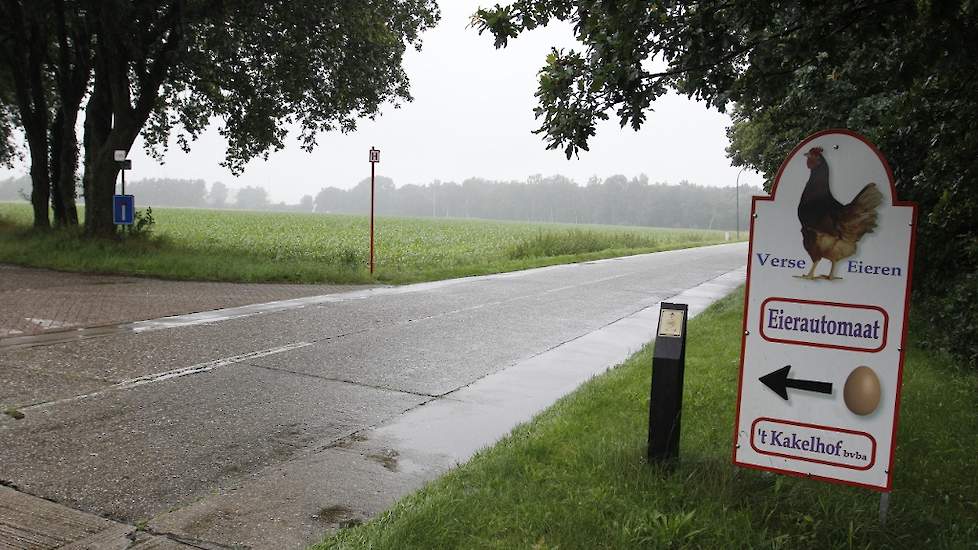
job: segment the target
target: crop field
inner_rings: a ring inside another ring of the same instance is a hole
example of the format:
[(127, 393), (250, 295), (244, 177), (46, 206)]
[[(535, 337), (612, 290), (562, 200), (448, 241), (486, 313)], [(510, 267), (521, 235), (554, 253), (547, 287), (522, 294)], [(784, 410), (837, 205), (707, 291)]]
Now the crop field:
[(131, 237), (115, 242), (91, 242), (55, 231), (48, 235), (30, 232), (31, 209), (28, 204), (0, 203), (0, 261), (67, 270), (148, 275), (181, 279), (298, 282), (408, 282), (487, 273), (725, 242), (724, 231), (510, 222), (482, 220), (379, 217), (376, 222), (376, 273), (372, 279), (368, 271), (369, 219), (365, 216), (162, 208), (152, 210), (156, 222), (148, 236)]

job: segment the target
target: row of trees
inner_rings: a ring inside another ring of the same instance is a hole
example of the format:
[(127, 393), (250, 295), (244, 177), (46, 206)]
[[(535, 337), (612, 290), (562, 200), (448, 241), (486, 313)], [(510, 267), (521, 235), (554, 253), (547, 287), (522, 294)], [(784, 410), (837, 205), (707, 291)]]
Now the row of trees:
[[(603, 180), (593, 177), (583, 186), (561, 175), (548, 177), (532, 176), (525, 181), (496, 181), (470, 177), (460, 183), (435, 181), (424, 185), (409, 184), (396, 188), (393, 179), (383, 176), (376, 177), (376, 211), (382, 215), (421, 217), (447, 217), (650, 226), (733, 229), (737, 227), (737, 189), (708, 187), (681, 182), (677, 185), (651, 183), (645, 174), (630, 179), (617, 174)], [(271, 203), (266, 189), (254, 185), (234, 190), (219, 181), (209, 185), (202, 179), (149, 178), (127, 182), (127, 192), (137, 196), (137, 205), (309, 212), (363, 214), (370, 210), (370, 179), (366, 178), (349, 190), (325, 187), (314, 197), (305, 194), (297, 204)], [(18, 200), (26, 197), (31, 183), (29, 177), (0, 180), (0, 200)], [(740, 190), (740, 229), (747, 231), (751, 197), (764, 191), (758, 187), (742, 186)]]
[[(149, 178), (127, 182), (126, 192), (136, 196), (137, 206), (164, 206), (194, 208), (233, 208), (240, 209), (313, 212), (313, 196), (304, 195), (298, 204), (272, 203), (265, 188), (254, 186), (248, 186), (238, 189), (231, 189), (221, 182), (216, 182), (209, 187), (203, 179), (193, 179)], [(30, 200), (31, 179), (28, 175), (20, 178), (10, 178), (0, 181), (0, 201)]]
[(655, 99), (672, 89), (734, 114), (729, 153), (735, 165), (749, 166), (765, 174), (770, 185), (782, 160), (796, 143), (820, 129), (845, 127), (869, 137), (889, 157), (900, 199), (916, 201), (921, 207), (914, 281), (918, 312), (934, 330), (931, 337), (978, 364), (978, 231), (978, 134), (973, 127), (978, 114), (974, 85), (978, 72), (978, 4), (970, 1), (852, 0), (833, 2), (774, 2), (758, 0), (683, 2), (596, 2), (589, 0), (518, 0), (479, 11), (473, 21), (479, 32), (488, 32), (500, 48), (522, 33), (558, 20), (570, 22), (584, 51), (553, 50), (540, 70), (536, 115), (549, 148), (562, 148), (568, 156), (585, 149), (599, 122), (615, 115), (622, 126), (641, 127)]
[[(228, 147), (223, 164), (237, 174), (250, 159), (283, 147), (288, 124), (298, 125), (303, 148), (312, 149), (318, 133), (333, 130), (352, 131), (360, 117), (373, 117), (383, 103), (409, 101), (408, 80), (400, 64), (408, 44), (420, 48), (420, 33), (436, 24), (438, 13), (434, 0), (368, 0), (351, 4), (311, 0), (167, 0), (153, 3), (134, 0), (1, 0), (0, 5), (0, 163), (10, 166), (18, 153), (17, 135), (24, 134), (30, 158), (31, 194), (35, 227), (48, 228), (50, 205), (56, 226), (77, 225), (76, 176), (81, 160), (86, 233), (96, 236), (113, 236), (111, 200), (119, 167), (113, 157), (114, 150), (129, 150), (139, 134), (157, 159), (165, 152), (172, 132), (184, 150), (214, 118), (221, 118)], [(79, 115), (84, 117), (81, 148), (76, 131)]]
[[(426, 185), (406, 185), (396, 188), (392, 179), (381, 176), (376, 178), (376, 208), (378, 213), (388, 215), (500, 219), (557, 222), (736, 229), (737, 189), (699, 186), (683, 182), (677, 185), (653, 183), (644, 175), (630, 179), (617, 174), (604, 180), (594, 177), (584, 187), (561, 175), (544, 178), (535, 175), (524, 182), (502, 182), (470, 177), (461, 183), (436, 181)], [(365, 213), (370, 205), (370, 181), (368, 177), (348, 191), (327, 186), (315, 198), (316, 212)], [(740, 228), (746, 230), (750, 207), (750, 196), (763, 190), (744, 186), (740, 190)]]
[(257, 186), (248, 186), (238, 189), (231, 189), (221, 182), (214, 182), (208, 190), (206, 182), (200, 178), (195, 180), (160, 178), (148, 178), (127, 183), (127, 192), (137, 196), (137, 205), (188, 207), (189, 208), (230, 208), (254, 210), (270, 210), (311, 212), (313, 208), (313, 197), (309, 195), (303, 196), (298, 204), (291, 205), (283, 202), (272, 203), (265, 188)]

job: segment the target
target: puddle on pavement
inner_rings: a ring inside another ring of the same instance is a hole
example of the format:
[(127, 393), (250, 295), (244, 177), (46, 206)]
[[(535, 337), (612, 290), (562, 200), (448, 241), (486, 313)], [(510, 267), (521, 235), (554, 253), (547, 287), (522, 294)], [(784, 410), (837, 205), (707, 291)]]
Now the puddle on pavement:
[(330, 505), (332, 506), (323, 507), (316, 516), (320, 520), (327, 523), (338, 523), (349, 517), (353, 511), (343, 505)]
[(358, 513), (343, 505), (332, 505), (321, 508), (313, 517), (324, 523), (337, 526), (342, 529), (354, 527), (363, 523), (363, 520)]
[(398, 471), (399, 463), (398, 456), (399, 458), (399, 454), (396, 450), (386, 449), (379, 453), (367, 454), (366, 457), (382, 465), (387, 470), (394, 472)]
[(342, 448), (347, 449), (352, 447), (356, 444), (362, 442), (367, 441), (367, 436), (359, 432), (358, 432), (342, 438), (333, 443), (330, 447)]

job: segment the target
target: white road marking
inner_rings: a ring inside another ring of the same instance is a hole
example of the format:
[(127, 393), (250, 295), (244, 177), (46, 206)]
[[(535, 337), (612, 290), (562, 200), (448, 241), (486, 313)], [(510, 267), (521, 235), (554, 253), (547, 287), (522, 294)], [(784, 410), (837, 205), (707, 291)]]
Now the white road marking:
[(27, 321), (41, 328), (47, 329), (52, 328), (60, 328), (68, 326), (71, 326), (71, 323), (48, 319), (34, 318), (23, 318)]
[(214, 369), (248, 360), (267, 356), (305, 347), (313, 344), (306, 342), (299, 342), (292, 344), (266, 349), (201, 363), (177, 369), (121, 381), (98, 391), (68, 398), (31, 405), (20, 410), (24, 411), (49, 407), (61, 404), (99, 396), (110, 392), (130, 389), (144, 385), (214, 370)]

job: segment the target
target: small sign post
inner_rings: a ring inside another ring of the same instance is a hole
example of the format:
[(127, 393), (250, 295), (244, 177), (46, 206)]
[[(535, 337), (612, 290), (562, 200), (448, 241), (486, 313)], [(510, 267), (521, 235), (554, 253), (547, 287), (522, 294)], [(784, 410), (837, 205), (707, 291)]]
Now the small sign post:
[[(842, 129), (818, 132), (799, 143), (780, 167), (770, 197), (753, 198), (733, 460), (739, 466), (863, 487), (886, 493), (892, 489), (893, 464), (913, 259), (916, 205), (897, 200), (892, 173), (881, 152), (864, 137)], [(885, 515), (886, 500), (881, 500), (881, 517)]]
[(370, 245), (369, 268), (371, 275), (374, 271), (374, 216), (375, 194), (375, 165), (380, 162), (380, 150), (371, 147), (369, 154), (369, 161), (371, 164), (371, 194), (370, 217)]
[(674, 459), (678, 457), (685, 357), (687, 304), (661, 303), (660, 314), (653, 356), (649, 420), (648, 457), (649, 462)]
[(121, 179), (121, 194), (125, 196), (125, 171), (132, 168), (131, 160), (127, 160), (127, 151), (123, 150), (114, 150), (114, 160), (120, 165)]
[(132, 169), (132, 162), (126, 158), (128, 152), (124, 150), (114, 150), (113, 155), (114, 161), (118, 163), (120, 167), (121, 179), (121, 194), (113, 196), (113, 216), (115, 225), (131, 226), (133, 224), (135, 211), (134, 204), (134, 196), (125, 194), (125, 171)]

